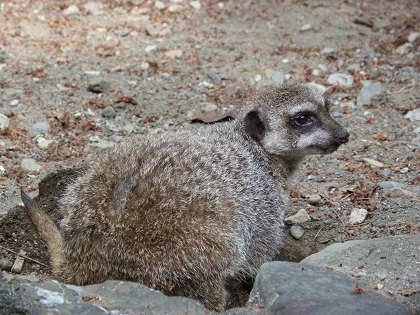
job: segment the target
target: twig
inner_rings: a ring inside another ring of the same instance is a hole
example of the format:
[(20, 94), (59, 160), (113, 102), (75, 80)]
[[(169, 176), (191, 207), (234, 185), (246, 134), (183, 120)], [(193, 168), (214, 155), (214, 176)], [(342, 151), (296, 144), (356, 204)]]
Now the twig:
[(334, 212), (338, 217), (344, 227), (347, 226), (345, 224), (338, 213), (336, 211), (333, 206), (332, 209)]
[(317, 232), (314, 238), (316, 239), (323, 228), (324, 228), (328, 225), (323, 225)]
[(45, 267), (49, 269), (51, 268), (47, 265), (41, 262), (29, 257), (25, 255), (21, 255), (15, 251), (8, 248), (4, 247), (0, 245), (0, 248), (12, 253), (13, 253), (24, 258), (36, 263)]

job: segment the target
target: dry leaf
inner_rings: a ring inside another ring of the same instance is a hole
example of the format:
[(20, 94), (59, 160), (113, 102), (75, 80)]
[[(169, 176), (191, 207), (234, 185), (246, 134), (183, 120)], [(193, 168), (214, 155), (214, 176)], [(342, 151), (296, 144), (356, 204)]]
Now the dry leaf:
[(363, 289), (361, 289), (356, 283), (353, 288), (353, 293), (356, 294), (362, 294), (364, 293)]
[(209, 111), (195, 117), (191, 119), (191, 121), (196, 122), (211, 123), (223, 121), (230, 120), (234, 119), (236, 117), (235, 113), (231, 111), (221, 112), (217, 110), (213, 111)]

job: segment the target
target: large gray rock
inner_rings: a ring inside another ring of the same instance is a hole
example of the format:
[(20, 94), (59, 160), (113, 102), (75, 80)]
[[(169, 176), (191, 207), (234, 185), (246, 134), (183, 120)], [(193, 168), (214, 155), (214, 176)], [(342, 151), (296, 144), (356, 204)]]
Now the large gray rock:
[(396, 300), (405, 304), (415, 312), (420, 313), (420, 264), (420, 234), (415, 235), (397, 236), (363, 241), (359, 240), (330, 245), (323, 250), (304, 259), (302, 263), (329, 268), (335, 271), (355, 276), (359, 280), (370, 288), (369, 290), (384, 296), (393, 296)]
[(159, 292), (137, 283), (118, 281), (109, 281), (99, 284), (80, 287), (64, 284), (57, 281), (35, 282), (36, 283), (24, 282), (16, 278), (9, 284), (0, 279), (0, 314), (82, 314), (86, 315), (103, 314), (164, 314), (173, 315), (196, 314), (215, 314), (194, 300), (181, 297), (168, 297)]
[[(280, 314), (297, 315), (304, 314), (319, 315), (338, 314), (342, 315), (367, 314), (372, 315), (411, 314), (404, 306), (390, 298), (379, 295), (362, 285), (355, 279), (343, 274), (325, 269), (300, 263), (277, 262), (263, 264), (259, 271), (252, 290), (250, 300), (263, 306), (268, 314)], [(356, 284), (363, 290), (362, 294), (356, 292), (357, 290)]]

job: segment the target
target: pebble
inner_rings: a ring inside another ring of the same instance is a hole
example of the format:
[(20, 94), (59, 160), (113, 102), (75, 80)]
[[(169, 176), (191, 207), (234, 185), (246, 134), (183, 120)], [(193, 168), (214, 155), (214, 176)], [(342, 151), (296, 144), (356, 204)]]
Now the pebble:
[(384, 190), (386, 190), (394, 188), (402, 188), (406, 187), (406, 185), (401, 183), (390, 181), (383, 181), (379, 183), (379, 186)]
[(19, 104), (19, 100), (13, 100), (10, 104), (10, 106), (17, 106)]
[(396, 50), (396, 52), (401, 55), (405, 55), (411, 52), (413, 48), (413, 44), (409, 42), (399, 46)]
[(182, 57), (183, 53), (183, 51), (181, 50), (170, 50), (165, 53), (166, 56), (172, 59), (178, 59)]
[(385, 196), (387, 196), (389, 198), (407, 198), (420, 197), (420, 195), (414, 193), (405, 189), (398, 187), (397, 188), (393, 188), (386, 191)]
[(111, 106), (108, 106), (104, 108), (101, 114), (103, 117), (110, 118), (114, 118), (116, 117), (116, 113), (115, 109)]
[(302, 227), (297, 225), (293, 225), (290, 229), (290, 233), (293, 238), (297, 240), (301, 239), (305, 231)]
[(214, 82), (220, 82), (221, 80), (220, 76), (216, 73), (215, 72), (210, 70), (211, 71), (209, 71), (206, 73), (209, 78)]
[(130, 124), (128, 124), (121, 129), (127, 133), (127, 134), (131, 134), (134, 130), (134, 125)]
[(149, 53), (157, 49), (158, 47), (159, 46), (152, 44), (154, 45), (150, 45), (146, 46), (147, 47), (143, 50), (147, 53)]
[(21, 162), (21, 168), (25, 171), (38, 171), (43, 167), (37, 163), (36, 162), (34, 159), (23, 159)]
[(111, 90), (111, 86), (109, 82), (100, 77), (99, 77), (91, 80), (88, 85), (87, 90), (94, 93), (103, 93), (107, 91)]
[(415, 109), (408, 112), (407, 113), (404, 117), (408, 119), (412, 122), (416, 121), (420, 121), (420, 108), (416, 109)]
[(267, 69), (265, 72), (266, 75), (269, 80), (272, 84), (278, 85), (282, 85), (284, 81), (284, 74), (283, 72), (271, 69)]
[(54, 140), (48, 140), (43, 137), (39, 137), (36, 139), (38, 147), (42, 148), (46, 148), (52, 143), (56, 141)]
[(168, 12), (171, 13), (178, 13), (184, 10), (184, 6), (179, 4), (173, 4), (168, 7)]
[(383, 167), (386, 166), (382, 163), (373, 159), (367, 158), (362, 158), (362, 160), (370, 164), (371, 166), (376, 167)]
[(158, 36), (160, 32), (160, 29), (157, 27), (155, 27), (150, 24), (147, 24), (145, 28), (148, 35), (154, 37)]
[(114, 34), (119, 36), (124, 37), (128, 36), (131, 32), (131, 30), (124, 28), (122, 29), (118, 29), (114, 31)]
[(13, 264), (11, 260), (7, 258), (1, 258), (0, 261), (0, 268), (1, 270), (10, 271), (11, 268)]
[(302, 32), (311, 30), (312, 28), (311, 24), (307, 23), (308, 24), (303, 25), (300, 30), (301, 32), (302, 30)]
[(154, 5), (156, 9), (161, 10), (165, 9), (166, 5), (161, 1), (155, 1)]
[(419, 37), (420, 37), (420, 32), (412, 32), (408, 37), (408, 41), (412, 43), (413, 42)]
[(288, 224), (298, 224), (306, 222), (311, 220), (310, 216), (309, 215), (306, 211), (305, 209), (300, 209), (296, 214), (286, 218), (285, 221)]
[(140, 68), (144, 71), (149, 69), (150, 68), (150, 64), (147, 62), (142, 62), (140, 66)]
[(339, 73), (334, 73), (329, 76), (328, 81), (327, 79), (328, 84), (332, 85), (336, 83), (340, 84), (339, 85), (344, 87), (350, 89), (353, 87), (354, 79), (352, 75), (345, 74)]
[(86, 151), (98, 153), (96, 152), (100, 152), (106, 149), (108, 149), (114, 147), (114, 143), (110, 142), (99, 142), (97, 143), (91, 143), (86, 147)]
[(190, 4), (191, 7), (196, 10), (200, 10), (201, 8), (201, 2), (199, 1), (191, 1)]
[(202, 110), (204, 110), (206, 112), (210, 111), (214, 111), (218, 109), (217, 105), (212, 103), (205, 103), (201, 106), (203, 106)]
[(364, 80), (360, 83), (362, 83), (362, 87), (357, 98), (356, 104), (359, 106), (368, 105), (375, 102), (379, 102), (382, 101), (385, 95), (385, 92), (380, 82), (377, 82), (369, 80)]
[(82, 5), (85, 11), (94, 15), (99, 15), (103, 14), (103, 4), (100, 2), (88, 2)]
[(32, 137), (36, 136), (41, 133), (47, 133), (50, 131), (50, 127), (49, 123), (44, 121), (45, 122), (39, 122), (34, 124), (29, 128), (28, 133), (29, 136)]
[(321, 94), (323, 94), (327, 89), (327, 87), (323, 86), (323, 85), (312, 82), (311, 81), (308, 85), (310, 86)]
[(312, 205), (319, 205), (322, 199), (320, 195), (316, 194), (312, 195), (311, 194), (308, 198), (308, 203)]
[(353, 208), (350, 215), (349, 220), (348, 219), (349, 224), (358, 224), (362, 223), (366, 219), (368, 211), (366, 209), (362, 208)]
[(321, 50), (321, 54), (325, 54), (327, 55), (332, 53), (335, 52), (335, 49), (328, 47), (326, 47)]
[(2, 114), (0, 114), (0, 130), (1, 130), (8, 127), (10, 122), (10, 119), (6, 116)]
[(75, 5), (70, 5), (70, 6), (62, 11), (63, 16), (67, 16), (79, 14), (80, 12), (79, 8)]

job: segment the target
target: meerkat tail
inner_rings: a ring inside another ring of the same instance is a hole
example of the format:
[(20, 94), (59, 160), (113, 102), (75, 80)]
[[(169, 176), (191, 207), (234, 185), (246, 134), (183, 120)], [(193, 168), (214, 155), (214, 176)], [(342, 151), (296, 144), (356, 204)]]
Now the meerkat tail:
[(62, 237), (57, 227), (47, 214), (41, 210), (39, 208), (35, 201), (30, 198), (22, 189), (21, 192), (21, 198), (24, 204), (27, 213), (42, 239), (46, 243), (48, 250), (50, 254), (51, 263), (53, 271), (60, 266), (64, 260), (62, 249)]

